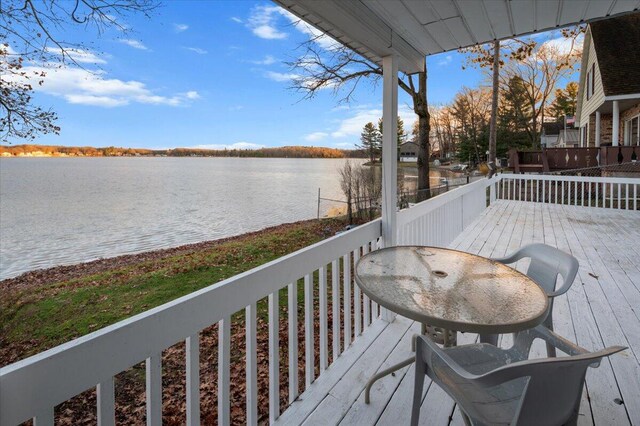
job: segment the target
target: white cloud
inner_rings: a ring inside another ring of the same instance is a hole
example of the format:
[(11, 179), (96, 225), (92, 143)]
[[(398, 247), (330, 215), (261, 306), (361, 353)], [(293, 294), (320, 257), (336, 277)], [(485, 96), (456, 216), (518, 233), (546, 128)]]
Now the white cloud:
[(283, 39), (289, 36), (285, 33), (281, 32), (275, 28), (268, 25), (262, 25), (252, 29), (253, 33), (257, 36), (264, 39)]
[(124, 81), (119, 79), (107, 78), (105, 71), (97, 71), (91, 72), (85, 69), (65, 67), (59, 68), (48, 68), (29, 66), (24, 68), (25, 73), (42, 72), (46, 73), (42, 85), (34, 85), (34, 90), (65, 99), (68, 103), (106, 107), (117, 107), (135, 103), (174, 106), (183, 106), (200, 97), (197, 91), (189, 91), (171, 96), (164, 96), (156, 94), (143, 83), (138, 81)]
[(196, 47), (185, 47), (185, 49), (189, 50), (201, 55), (207, 54), (209, 52), (204, 49)]
[(263, 148), (266, 146), (248, 142), (242, 141), (227, 145), (225, 144), (205, 144), (193, 146), (188, 148), (195, 149), (204, 149), (219, 150), (230, 149), (228, 150), (235, 149), (245, 149), (243, 150), (252, 149), (258, 149)]
[(276, 58), (271, 55), (267, 55), (261, 60), (256, 60), (250, 61), (251, 63), (259, 65), (270, 65), (275, 63), (276, 62), (277, 62)]
[(235, 22), (238, 23), (243, 23), (243, 22), (240, 18), (236, 17), (231, 17), (230, 19)]
[(238, 111), (244, 108), (242, 105), (233, 105), (235, 106), (231, 106), (227, 109), (230, 111)]
[[(92, 52), (80, 49), (66, 49), (65, 53), (74, 61), (80, 63), (105, 64), (108, 62), (103, 58), (99, 57)], [(48, 47), (44, 50), (51, 53), (61, 55), (61, 50), (57, 48)]]
[(183, 95), (185, 98), (193, 100), (201, 98), (197, 91), (189, 91), (183, 94)]
[(322, 132), (316, 132), (309, 134), (304, 137), (305, 140), (311, 142), (316, 142), (325, 139), (328, 135), (328, 133)]
[(278, 16), (282, 13), (282, 9), (278, 6), (271, 6), (261, 5), (253, 8), (247, 22), (247, 26), (251, 29), (255, 36), (265, 39), (284, 39), (288, 37), (288, 34), (279, 30), (276, 26)]
[(544, 49), (547, 48), (555, 50), (562, 55), (574, 54), (581, 49), (583, 42), (583, 36), (582, 34), (574, 40), (570, 38), (563, 37), (563, 36), (552, 39), (546, 41), (541, 45), (540, 49)]
[(185, 31), (189, 28), (189, 25), (185, 24), (174, 23), (173, 25), (175, 32), (179, 32), (178, 33)]
[(453, 59), (452, 55), (447, 55), (436, 63), (440, 66), (445, 66), (451, 64), (451, 63)]
[(127, 45), (133, 48), (143, 50), (148, 50), (148, 48), (141, 42), (137, 40), (131, 39), (120, 39), (119, 41), (122, 43)]
[(267, 78), (277, 82), (289, 82), (296, 79), (300, 78), (300, 75), (292, 73), (283, 73), (271, 71), (267, 71), (265, 74)]
[[(330, 134), (334, 139), (350, 138), (359, 138), (361, 132), (365, 124), (371, 122), (377, 125), (378, 121), (382, 116), (382, 110), (378, 108), (372, 109), (363, 109), (354, 111), (353, 115), (341, 120), (336, 129)], [(405, 132), (410, 133), (417, 115), (406, 105), (399, 106), (399, 117), (403, 120)]]

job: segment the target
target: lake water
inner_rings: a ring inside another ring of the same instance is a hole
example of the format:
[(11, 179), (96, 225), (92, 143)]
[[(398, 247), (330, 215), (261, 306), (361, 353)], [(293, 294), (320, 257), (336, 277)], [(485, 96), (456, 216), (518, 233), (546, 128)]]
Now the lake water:
[[(337, 159), (181, 158), (130, 158), (13, 158), (0, 160), (0, 280), (12, 277), (26, 271), (55, 266), (221, 238), (261, 229), (269, 226), (316, 217), (318, 187), (323, 198), (344, 199), (339, 186), (338, 170), (345, 160)], [(330, 203), (322, 202), (322, 215), (331, 207)]]

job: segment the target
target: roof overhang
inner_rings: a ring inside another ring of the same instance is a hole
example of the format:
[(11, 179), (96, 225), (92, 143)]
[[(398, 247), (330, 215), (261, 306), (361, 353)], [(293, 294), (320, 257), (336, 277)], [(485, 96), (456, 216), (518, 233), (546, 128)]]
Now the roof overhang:
[(640, 0), (432, 0), (273, 0), (289, 11), (375, 63), (380, 63), (383, 56), (396, 55), (399, 59), (399, 70), (410, 74), (423, 71), (425, 56), (498, 40), (549, 30), (628, 13), (640, 10)]

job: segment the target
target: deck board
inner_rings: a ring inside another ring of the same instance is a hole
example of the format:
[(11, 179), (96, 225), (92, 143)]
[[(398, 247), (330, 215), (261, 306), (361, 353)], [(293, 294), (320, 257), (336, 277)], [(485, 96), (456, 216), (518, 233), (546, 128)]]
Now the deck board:
[[(513, 201), (497, 201), (452, 242), (449, 247), (489, 257), (501, 257), (526, 244), (540, 242), (555, 246), (574, 255), (580, 261), (580, 269), (574, 284), (567, 294), (556, 299), (554, 309), (554, 327), (557, 332), (591, 351), (617, 344), (629, 347), (627, 351), (602, 363), (599, 369), (589, 369), (580, 410), (579, 425), (593, 424), (640, 425), (640, 299), (640, 239), (640, 212)], [(372, 405), (364, 404), (364, 385), (371, 375), (410, 354), (409, 342), (419, 325), (399, 316), (394, 323), (386, 324), (379, 320), (356, 341), (338, 362), (330, 367), (283, 415), (278, 422), (282, 424), (325, 424), (391, 425), (408, 423), (413, 395), (414, 367), (410, 366), (382, 380), (372, 390)], [(421, 413), (421, 424), (438, 425), (463, 425), (460, 409), (438, 386), (426, 380)], [(458, 334), (458, 344), (473, 343), (478, 338), (473, 333)], [(544, 344), (534, 346), (532, 356), (545, 356)], [(508, 346), (512, 341), (510, 336), (501, 336), (501, 346)], [(527, 261), (515, 265), (520, 271), (526, 271)], [(617, 397), (623, 404), (615, 403)]]

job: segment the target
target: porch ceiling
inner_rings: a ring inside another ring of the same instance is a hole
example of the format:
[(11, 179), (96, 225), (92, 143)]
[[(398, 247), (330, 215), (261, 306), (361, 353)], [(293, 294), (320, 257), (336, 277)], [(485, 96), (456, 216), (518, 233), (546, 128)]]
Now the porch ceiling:
[(422, 70), (425, 56), (492, 41), (496, 39), (503, 39), (609, 17), (640, 10), (640, 0), (486, 0), (480, 1), (454, 0), (273, 0), (289, 11), (376, 63), (380, 63), (383, 56), (394, 54), (399, 57), (399, 69), (407, 73), (414, 73)]

